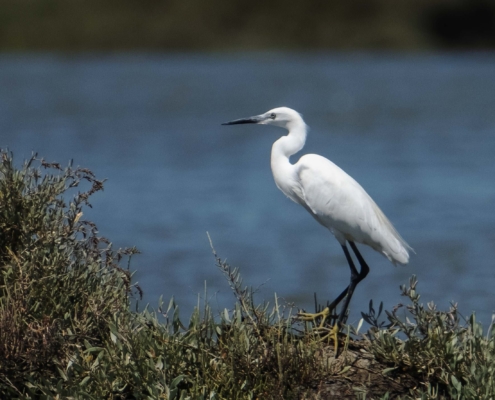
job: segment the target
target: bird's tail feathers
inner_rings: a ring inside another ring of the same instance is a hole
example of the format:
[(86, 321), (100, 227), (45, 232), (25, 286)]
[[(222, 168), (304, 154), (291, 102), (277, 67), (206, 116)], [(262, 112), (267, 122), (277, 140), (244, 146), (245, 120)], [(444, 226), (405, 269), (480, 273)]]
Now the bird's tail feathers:
[(407, 264), (409, 260), (409, 251), (415, 253), (414, 249), (404, 240), (389, 220), (374, 201), (370, 197), (374, 210), (378, 219), (380, 223), (385, 229), (384, 231), (390, 235), (386, 243), (392, 244), (394, 242), (397, 244), (394, 246), (392, 245), (386, 246), (390, 248), (383, 251), (384, 255), (395, 265), (400, 264)]

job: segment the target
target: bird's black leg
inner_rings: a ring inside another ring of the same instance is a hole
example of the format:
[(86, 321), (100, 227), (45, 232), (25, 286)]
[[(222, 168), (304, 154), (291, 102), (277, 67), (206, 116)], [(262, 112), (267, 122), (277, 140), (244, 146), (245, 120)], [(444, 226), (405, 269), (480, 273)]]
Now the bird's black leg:
[(359, 281), (363, 280), (368, 274), (370, 270), (369, 267), (360, 253), (357, 247), (353, 241), (349, 242), (351, 247), (353, 250), (360, 264), (361, 268), (361, 270), (359, 274), (360, 275), (360, 279)]
[(359, 274), (355, 266), (351, 256), (345, 243), (342, 247), (350, 268), (351, 272), (351, 277), (349, 286), (343, 291), (340, 296), (331, 303), (333, 303), (340, 299), (339, 297), (347, 296), (345, 302), (338, 319), (337, 324), (338, 326), (342, 322), (344, 318), (352, 296), (354, 290), (358, 282)]
[(354, 264), (346, 245), (342, 245), (342, 247), (351, 270), (351, 278), (350, 283), (346, 290), (334, 301), (341, 300), (340, 297), (346, 294), (347, 296), (343, 307), (337, 321), (337, 325), (340, 325), (344, 319), (351, 299), (356, 286), (361, 281), (366, 277), (369, 272), (369, 268), (367, 264), (364, 260), (357, 248), (354, 242), (348, 241), (355, 254), (360, 264), (361, 269), (359, 274)]
[(348, 285), (341, 293), (341, 294), (330, 303), (327, 303), (327, 308), (328, 306), (329, 310), (334, 310), (337, 306), (347, 294), (349, 287)]
[(349, 241), (350, 244), (361, 266), (361, 270), (358, 272), (346, 245), (341, 245), (349, 265), (351, 272), (351, 277), (349, 286), (331, 303), (323, 310), (314, 314), (301, 312), (298, 315), (299, 319), (307, 321), (314, 321), (319, 318), (322, 320), (316, 329), (325, 329), (325, 322), (339, 303), (345, 298), (345, 302), (336, 322), (328, 334), (328, 337), (332, 337), (334, 341), (337, 357), (338, 355), (338, 339), (337, 337), (342, 323), (345, 318), (349, 304), (356, 286), (361, 281), (366, 277), (370, 269), (359, 252), (354, 242)]

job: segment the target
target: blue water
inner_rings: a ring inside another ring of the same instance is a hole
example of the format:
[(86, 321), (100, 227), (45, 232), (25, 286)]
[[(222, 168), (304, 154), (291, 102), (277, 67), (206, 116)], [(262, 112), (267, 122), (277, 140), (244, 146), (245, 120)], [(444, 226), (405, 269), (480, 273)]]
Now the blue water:
[(97, 223), (101, 233), (119, 247), (136, 245), (142, 252), (130, 265), (145, 293), (144, 301), (156, 306), (160, 294), (167, 300), (173, 295), (186, 316), (204, 293), (205, 281), (210, 302), (219, 309), (234, 303), (227, 284), (216, 267), (205, 232), (209, 231), (218, 254), (240, 268), (246, 284), (259, 288), (256, 299), (272, 301), (274, 292), (284, 300), (312, 311), (314, 291), (322, 300), (334, 298), (348, 282), (349, 272), (342, 250), (334, 238), (299, 206), (289, 201), (274, 185), (269, 164), (270, 146), (284, 131), (266, 126), (219, 126), (223, 121), (258, 114), (277, 106), (289, 106), (303, 113), (311, 131), (303, 153), (316, 152), (331, 159), (361, 183), (416, 251), (407, 267), (393, 267), (385, 258), (367, 248), (362, 251), (371, 268), (370, 276), (357, 287), (349, 321), (356, 322), (371, 299), (389, 309), (401, 300), (399, 286), (416, 273), (423, 302), (434, 301), (444, 310), (454, 300), (465, 315), (475, 310), (479, 319), (487, 326), (495, 306), (495, 55), (485, 54), (408, 55), (400, 54), (289, 54), (265, 53), (221, 55), (0, 55), (0, 146), (11, 149), (19, 163), (34, 151), (50, 161), (69, 162), (92, 169), (99, 178), (107, 178), (104, 192), (97, 193), (85, 217)]

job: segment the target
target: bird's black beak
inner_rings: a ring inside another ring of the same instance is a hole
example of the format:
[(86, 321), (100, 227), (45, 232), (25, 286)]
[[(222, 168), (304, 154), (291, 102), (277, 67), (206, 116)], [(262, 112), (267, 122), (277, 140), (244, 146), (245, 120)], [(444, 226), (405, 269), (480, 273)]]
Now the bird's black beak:
[(228, 122), (222, 123), (222, 125), (229, 125), (240, 124), (257, 123), (261, 122), (264, 118), (261, 116), (253, 116), (253, 117), (238, 119)]

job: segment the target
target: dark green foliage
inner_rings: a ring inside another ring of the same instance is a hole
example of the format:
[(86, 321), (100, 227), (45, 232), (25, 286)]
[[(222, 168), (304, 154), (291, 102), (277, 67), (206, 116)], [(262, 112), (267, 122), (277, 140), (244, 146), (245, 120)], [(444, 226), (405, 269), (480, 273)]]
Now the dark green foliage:
[[(0, 185), (0, 398), (104, 398), (183, 398), (186, 394), (195, 398), (295, 398), (318, 377), (322, 369), (314, 357), (315, 347), (292, 334), (290, 320), (282, 318), (278, 306), (270, 314), (267, 306), (254, 306), (249, 290), (240, 290), (240, 277), (229, 266), (217, 260), (231, 282), (238, 301), (233, 311), (224, 310), (219, 322), (215, 321), (208, 305), (201, 311), (195, 310), (187, 328), (179, 321), (179, 308), (171, 301), (167, 310), (158, 309), (166, 318), (165, 323), (159, 322), (157, 315), (145, 309), (142, 313), (131, 312), (129, 306), (133, 289), (130, 272), (118, 266), (122, 256), (136, 253), (135, 249), (114, 250), (107, 240), (99, 236), (95, 225), (83, 219), (82, 214), (90, 196), (102, 188), (102, 182), (97, 180), (89, 170), (69, 167), (65, 169), (33, 157), (19, 169), (14, 168), (11, 154), (1, 151)], [(77, 191), (82, 185), (90, 185), (86, 191)]]
[[(82, 210), (91, 195), (103, 187), (89, 170), (69, 167), (62, 171), (59, 165), (35, 160), (34, 156), (18, 170), (14, 168), (11, 154), (0, 152), (0, 179), (0, 397), (19, 392), (39, 393), (40, 380), (51, 381), (54, 386), (66, 374), (67, 366), (74, 358), (82, 355), (83, 347), (101, 346), (108, 336), (108, 321), (121, 313), (127, 313), (131, 288), (129, 272), (117, 266), (123, 254), (135, 254), (135, 249), (113, 251), (109, 242), (101, 237), (93, 224), (82, 219)], [(83, 181), (89, 183), (89, 190), (82, 192), (75, 191)], [(71, 201), (66, 203), (62, 195), (71, 190), (75, 193)]]
[(399, 307), (387, 313), (388, 323), (379, 322), (383, 307), (362, 316), (374, 327), (359, 342), (343, 335), (343, 354), (335, 360), (333, 347), (308, 323), (303, 326), (291, 317), (292, 308), (279, 305), (276, 295), (274, 306), (255, 304), (251, 288), (244, 287), (239, 273), (215, 255), (217, 265), (226, 277), (236, 299), (233, 309), (214, 314), (207, 303), (195, 309), (187, 327), (180, 320), (178, 307), (172, 299), (165, 310), (161, 301), (156, 314), (147, 308), (140, 312), (130, 311), (130, 298), (141, 290), (132, 284), (129, 270), (120, 266), (124, 255), (127, 260), (138, 251), (134, 248), (114, 251), (109, 241), (101, 237), (93, 223), (84, 220), (83, 211), (91, 195), (102, 189), (102, 184), (89, 170), (50, 164), (33, 157), (17, 170), (9, 153), (0, 150), (0, 399), (331, 399), (372, 398), (435, 399), (485, 399), (495, 396), (495, 343), (492, 326), (485, 335), (473, 316), (463, 325), (455, 307), (447, 312), (437, 311), (433, 303), (424, 307), (419, 301), (414, 277), (403, 293), (412, 303), (406, 307), (408, 316), (399, 318)]

